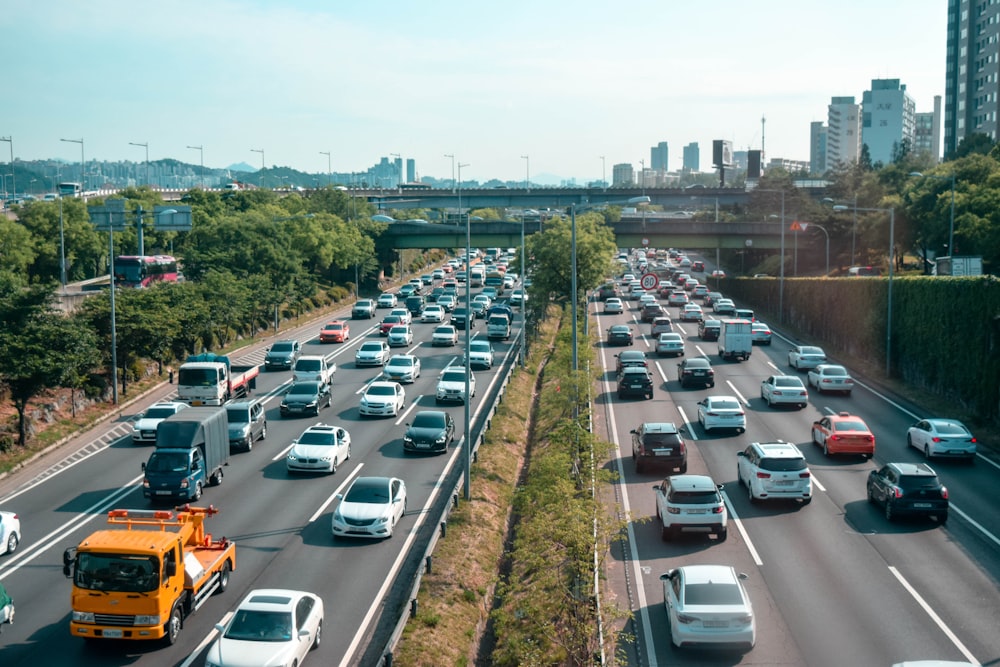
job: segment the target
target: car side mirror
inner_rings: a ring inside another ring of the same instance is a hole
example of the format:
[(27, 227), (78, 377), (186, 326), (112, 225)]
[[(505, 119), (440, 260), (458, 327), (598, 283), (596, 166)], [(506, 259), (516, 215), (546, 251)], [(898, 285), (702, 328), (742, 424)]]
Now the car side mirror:
[(746, 456), (745, 452), (737, 452), (737, 456), (740, 457), (744, 457)]

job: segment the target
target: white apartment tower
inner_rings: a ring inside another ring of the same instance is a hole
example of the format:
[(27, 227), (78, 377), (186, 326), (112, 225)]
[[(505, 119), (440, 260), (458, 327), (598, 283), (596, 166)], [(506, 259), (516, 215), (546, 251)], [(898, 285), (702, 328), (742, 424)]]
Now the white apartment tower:
[(838, 169), (846, 167), (857, 162), (860, 155), (861, 141), (861, 110), (860, 105), (856, 104), (853, 96), (831, 97), (831, 102), (828, 106), (828, 115), (826, 137), (826, 162), (823, 170)]
[(915, 102), (906, 91), (905, 85), (901, 85), (898, 79), (874, 79), (871, 83), (871, 89), (863, 93), (862, 108), (862, 143), (868, 147), (868, 153), (873, 164), (880, 163), (884, 165), (893, 163), (903, 150), (910, 151), (914, 150), (916, 117)]

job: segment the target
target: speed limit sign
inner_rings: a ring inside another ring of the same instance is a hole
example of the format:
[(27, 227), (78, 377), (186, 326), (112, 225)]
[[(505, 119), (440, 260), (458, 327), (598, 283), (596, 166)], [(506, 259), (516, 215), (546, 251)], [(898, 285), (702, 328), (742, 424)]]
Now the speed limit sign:
[(658, 276), (652, 273), (646, 273), (640, 279), (642, 288), (648, 291), (654, 290), (658, 286), (659, 282)]

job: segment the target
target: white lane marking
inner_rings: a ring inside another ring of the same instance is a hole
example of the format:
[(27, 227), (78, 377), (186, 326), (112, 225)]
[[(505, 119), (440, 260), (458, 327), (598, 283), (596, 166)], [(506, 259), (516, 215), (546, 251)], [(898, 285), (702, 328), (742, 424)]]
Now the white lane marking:
[(738, 530), (745, 542), (748, 550), (758, 568), (763, 566), (763, 562), (740, 518), (732, 504), (727, 492), (722, 491), (722, 495), (726, 504), (731, 520), (736, 526)]
[(949, 512), (957, 512), (960, 516), (982, 532), (985, 537), (992, 541), (995, 545), (1000, 546), (1000, 538), (999, 538), (990, 532), (983, 526), (974, 520), (965, 512), (961, 510), (952, 503), (949, 506)]
[(406, 409), (399, 415), (394, 423), (397, 426), (401, 424), (418, 405), (420, 401), (423, 397), (423, 395), (418, 395)]
[[(189, 667), (201, 652), (206, 649), (219, 633), (218, 629), (214, 627), (209, 633), (188, 657), (181, 663), (179, 667)], [(228, 611), (222, 618), (219, 623), (221, 625), (226, 625), (234, 612)]]
[(970, 662), (978, 667), (980, 663), (929, 605), (909, 583), (894, 566), (889, 566), (889, 570), (893, 575), (917, 602), (934, 622), (952, 642), (955, 646), (965, 657)]
[(815, 474), (810, 469), (810, 474), (813, 484), (819, 488), (822, 492), (826, 493), (826, 489), (819, 481)]
[(360, 472), (364, 465), (363, 461), (346, 477), (317, 509), (315, 513), (308, 519), (308, 523), (312, 523), (318, 519), (330, 504), (354, 478)]
[(666, 373), (662, 367), (660, 361), (656, 361), (654, 364), (660, 374), (661, 378), (664, 382), (668, 382), (669, 380)]
[(750, 406), (749, 401), (736, 387), (731, 380), (726, 380), (726, 383), (732, 390), (742, 403), (748, 407)]

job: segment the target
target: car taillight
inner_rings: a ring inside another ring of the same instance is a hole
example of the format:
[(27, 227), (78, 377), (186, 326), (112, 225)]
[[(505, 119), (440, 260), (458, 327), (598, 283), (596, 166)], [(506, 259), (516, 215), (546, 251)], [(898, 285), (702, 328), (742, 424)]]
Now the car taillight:
[(761, 471), (759, 471), (755, 474), (758, 479), (768, 479), (771, 477), (770, 473), (765, 472)]
[(677, 620), (679, 623), (688, 624), (698, 621), (697, 617), (688, 614), (678, 613), (677, 616)]
[(724, 507), (723, 505), (719, 505), (714, 507), (712, 511), (714, 515), (715, 514), (720, 514), (724, 511)]
[(801, 472), (799, 475), (800, 478), (808, 478), (811, 476), (809, 471), (804, 471), (806, 472)]
[(948, 491), (946, 487), (942, 486), (941, 489), (941, 498), (944, 499), (948, 499)]
[(937, 443), (941, 442), (941, 439), (938, 437), (933, 437), (932, 440), (933, 442)]
[(869, 442), (874, 442), (874, 436), (870, 434), (869, 434), (865, 436), (864, 435), (865, 440)]
[(894, 497), (897, 499), (902, 498), (903, 494), (902, 489), (898, 487), (894, 487), (893, 492), (894, 490)]
[(978, 440), (974, 437), (973, 437), (968, 441), (971, 443), (976, 443), (977, 441)]
[(685, 454), (686, 452), (686, 444), (682, 442), (681, 442), (679, 446), (678, 450), (680, 454)]

